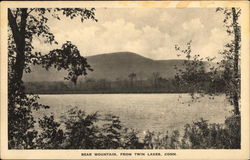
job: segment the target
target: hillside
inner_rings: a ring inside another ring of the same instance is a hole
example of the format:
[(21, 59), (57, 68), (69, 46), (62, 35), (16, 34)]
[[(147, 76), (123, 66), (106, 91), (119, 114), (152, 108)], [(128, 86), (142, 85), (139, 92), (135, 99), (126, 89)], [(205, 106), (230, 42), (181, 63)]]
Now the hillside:
[[(176, 73), (174, 66), (177, 66), (178, 68), (182, 68), (184, 60), (153, 60), (139, 55), (135, 53), (127, 52), (118, 52), (116, 53), (103, 54), (92, 56), (86, 57), (88, 62), (94, 70), (93, 72), (89, 71), (87, 77), (95, 79), (104, 79), (113, 81), (119, 79), (123, 79), (128, 78), (129, 73), (136, 73), (137, 80), (143, 80), (147, 79), (152, 76), (152, 72), (156, 72), (160, 73), (160, 76), (164, 78), (173, 78)], [(27, 82), (55, 81), (63, 81), (64, 79), (63, 77), (67, 75), (67, 71), (56, 71), (55, 69), (51, 69), (47, 71), (40, 66), (32, 66), (32, 73), (24, 75), (24, 81)], [(84, 77), (79, 77), (79, 81), (83, 81)]]

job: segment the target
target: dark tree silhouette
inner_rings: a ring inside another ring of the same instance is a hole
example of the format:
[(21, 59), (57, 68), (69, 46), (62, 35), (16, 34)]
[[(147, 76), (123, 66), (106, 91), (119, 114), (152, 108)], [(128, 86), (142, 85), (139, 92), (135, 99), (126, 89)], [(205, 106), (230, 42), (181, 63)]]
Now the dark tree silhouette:
[(156, 88), (154, 89), (158, 88), (159, 84), (160, 73), (158, 72), (153, 72), (152, 74), (153, 82), (153, 86)]
[(136, 79), (136, 74), (135, 73), (131, 73), (128, 75), (131, 85), (132, 88), (134, 84), (133, 85), (134, 82), (135, 77)]
[(39, 64), (47, 70), (52, 67), (54, 67), (58, 70), (64, 69), (68, 71), (68, 76), (64, 78), (76, 83), (78, 76), (86, 75), (88, 69), (91, 70), (85, 58), (81, 56), (79, 51), (75, 45), (68, 41), (62, 45), (61, 49), (55, 49), (46, 54), (47, 53), (35, 52), (33, 51), (34, 47), (32, 46), (33, 38), (37, 37), (45, 43), (52, 44), (57, 44), (54, 35), (50, 32), (50, 28), (47, 24), (49, 15), (60, 20), (60, 16), (65, 16), (71, 19), (79, 17), (82, 22), (87, 19), (91, 19), (96, 21), (94, 12), (94, 8), (90, 9), (74, 8), (9, 8), (8, 11), (9, 32), (8, 43), (8, 119), (8, 136), (9, 148), (34, 148), (34, 137), (36, 137), (37, 133), (34, 129), (34, 125), (35, 121), (32, 115), (32, 109), (38, 109), (42, 107), (47, 108), (49, 106), (42, 105), (37, 102), (38, 96), (36, 95), (27, 95), (23, 93), (25, 89), (23, 85), (22, 78), (24, 72), (28, 73), (32, 71), (29, 66)]
[(236, 115), (240, 115), (240, 108), (239, 104), (240, 98), (240, 80), (241, 74), (239, 69), (240, 67), (240, 60), (241, 38), (241, 28), (239, 22), (239, 18), (241, 13), (241, 9), (237, 8), (225, 9), (227, 8), (218, 8), (217, 11), (222, 11), (225, 16), (224, 20), (224, 24), (227, 29), (227, 33), (231, 36), (232, 36), (233, 40), (225, 45), (225, 49), (221, 53), (224, 57), (220, 64), (220, 68), (224, 68), (223, 81), (224, 79), (225, 83), (227, 89), (226, 91), (226, 95), (228, 96), (231, 103), (234, 107), (234, 114)]

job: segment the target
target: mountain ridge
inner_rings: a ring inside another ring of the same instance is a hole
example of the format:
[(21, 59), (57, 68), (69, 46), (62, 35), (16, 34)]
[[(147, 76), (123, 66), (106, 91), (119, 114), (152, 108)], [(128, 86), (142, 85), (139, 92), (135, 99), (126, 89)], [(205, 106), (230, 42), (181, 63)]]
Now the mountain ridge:
[[(162, 78), (171, 79), (176, 75), (175, 65), (178, 68), (183, 68), (183, 64), (184, 60), (171, 59), (169, 60), (154, 60), (140, 55), (136, 53), (130, 52), (114, 52), (112, 53), (105, 53), (86, 57), (87, 61), (90, 65), (94, 72), (89, 71), (86, 77), (79, 77), (79, 81), (83, 80), (87, 77), (87, 78), (98, 79), (104, 79), (114, 81), (118, 79), (126, 79), (130, 73), (135, 73), (138, 80), (144, 80), (150, 78), (154, 72), (158, 72)], [(67, 75), (67, 71), (58, 71), (55, 69), (51, 69), (47, 71), (40, 66), (32, 66), (31, 68), (32, 72), (28, 74), (24, 74), (24, 82), (47, 81), (63, 81), (65, 76)]]

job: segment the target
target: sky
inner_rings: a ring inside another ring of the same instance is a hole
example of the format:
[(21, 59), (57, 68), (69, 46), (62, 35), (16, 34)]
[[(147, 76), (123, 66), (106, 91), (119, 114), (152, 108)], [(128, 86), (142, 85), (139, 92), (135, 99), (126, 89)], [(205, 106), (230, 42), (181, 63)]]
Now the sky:
[(36, 50), (47, 52), (53, 48), (57, 48), (66, 41), (70, 41), (77, 46), (83, 56), (88, 56), (106, 53), (127, 51), (136, 53), (149, 58), (157, 60), (170, 59), (180, 59), (185, 57), (183, 56), (177, 57), (178, 52), (175, 49), (175, 45), (185, 48), (187, 42), (192, 41), (192, 48), (193, 54), (199, 54), (203, 57), (217, 57), (218, 60), (222, 57), (217, 53), (223, 50), (223, 45), (229, 41), (229, 38), (223, 25), (223, 14), (216, 12), (214, 8), (207, 9), (195, 8), (178, 9), (172, 8), (97, 8), (95, 12), (98, 22), (90, 20), (85, 20), (82, 24), (79, 19), (74, 19), (72, 20), (64, 17), (59, 20), (53, 18), (49, 18), (48, 24), (57, 41), (59, 42), (59, 46), (50, 46), (43, 44), (40, 40), (35, 39), (33, 44)]

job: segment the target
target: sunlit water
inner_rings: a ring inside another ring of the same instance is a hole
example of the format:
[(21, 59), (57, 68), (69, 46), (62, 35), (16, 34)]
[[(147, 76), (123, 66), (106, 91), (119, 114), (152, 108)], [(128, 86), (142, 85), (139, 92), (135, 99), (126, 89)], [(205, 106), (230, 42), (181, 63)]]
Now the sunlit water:
[(200, 98), (198, 102), (192, 102), (190, 95), (186, 94), (76, 94), (68, 95), (62, 94), (64, 95), (40, 95), (40, 100), (38, 101), (51, 107), (47, 110), (41, 110), (35, 113), (35, 116), (39, 117), (45, 114), (53, 113), (58, 121), (60, 116), (70, 108), (77, 106), (88, 113), (92, 113), (97, 111), (101, 114), (105, 114), (110, 113), (119, 116), (123, 124), (128, 127), (136, 129), (140, 131), (145, 131), (147, 130), (164, 132), (170, 130), (183, 128), (185, 124), (190, 123), (201, 118), (208, 120), (211, 122), (222, 123), (230, 113), (228, 112), (232, 109), (224, 95), (216, 96), (214, 100), (212, 100), (207, 97)]

